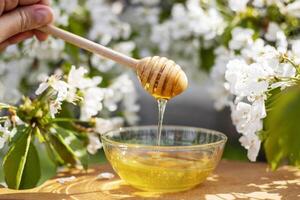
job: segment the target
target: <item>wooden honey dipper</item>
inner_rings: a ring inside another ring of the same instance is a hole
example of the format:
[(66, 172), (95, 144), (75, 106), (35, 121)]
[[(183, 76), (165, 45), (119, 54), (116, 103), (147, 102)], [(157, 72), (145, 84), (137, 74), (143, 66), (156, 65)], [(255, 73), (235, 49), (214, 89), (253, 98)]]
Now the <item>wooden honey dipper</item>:
[(54, 36), (62, 39), (74, 45), (86, 50), (100, 55), (106, 58), (113, 60), (118, 63), (124, 65), (128, 66), (132, 68), (136, 71), (141, 83), (145, 89), (152, 95), (157, 98), (162, 98), (169, 99), (182, 93), (187, 87), (188, 83), (187, 78), (185, 74), (181, 68), (175, 62), (164, 57), (155, 56), (153, 57), (148, 57), (138, 60), (120, 53), (111, 49), (74, 34), (61, 29), (52, 25), (48, 25), (44, 27), (38, 29), (39, 30)]

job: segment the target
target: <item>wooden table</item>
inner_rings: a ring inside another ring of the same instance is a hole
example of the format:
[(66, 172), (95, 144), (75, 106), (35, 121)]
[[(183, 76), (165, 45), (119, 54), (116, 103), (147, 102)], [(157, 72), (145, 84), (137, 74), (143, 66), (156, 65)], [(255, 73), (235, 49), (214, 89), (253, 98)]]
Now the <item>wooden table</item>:
[[(227, 161), (222, 161), (214, 174), (209, 177), (203, 184), (189, 191), (185, 192), (163, 195), (147, 192), (137, 190), (127, 185), (117, 177), (110, 180), (100, 180), (95, 177), (102, 172), (114, 172), (109, 165), (96, 166), (89, 169), (87, 173), (77, 170), (61, 173), (55, 178), (48, 181), (39, 187), (31, 190), (16, 191), (3, 188), (0, 191), (0, 199), (9, 199), (52, 200), (74, 199), (75, 200), (95, 200), (93, 199), (106, 200), (122, 199), (131, 200), (147, 199), (168, 200), (228, 200), (243, 199), (260, 200), (258, 199), (275, 200), (279, 199), (288, 200), (295, 200), (300, 199), (300, 170), (293, 167), (284, 166), (275, 172), (268, 172), (266, 164), (260, 163), (247, 163)], [(73, 181), (62, 184), (57, 182), (57, 178), (62, 177), (67, 177), (73, 175), (77, 178)]]

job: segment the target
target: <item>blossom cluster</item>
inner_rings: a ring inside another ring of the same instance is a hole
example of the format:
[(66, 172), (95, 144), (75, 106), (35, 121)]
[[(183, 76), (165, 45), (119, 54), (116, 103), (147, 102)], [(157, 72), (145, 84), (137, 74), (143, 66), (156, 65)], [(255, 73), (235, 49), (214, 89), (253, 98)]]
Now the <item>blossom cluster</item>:
[(67, 81), (60, 80), (60, 76), (56, 74), (46, 78), (44, 82), (40, 84), (35, 93), (40, 96), (49, 86), (55, 91), (55, 98), (51, 100), (50, 107), (50, 112), (52, 117), (61, 110), (61, 105), (63, 101), (75, 104), (79, 101), (80, 108), (80, 120), (87, 121), (95, 117), (95, 133), (91, 133), (89, 136), (90, 143), (88, 147), (89, 152), (94, 154), (99, 149), (102, 147), (96, 133), (104, 133), (115, 128), (122, 126), (124, 122), (123, 118), (119, 117), (115, 117), (107, 119), (96, 117), (99, 113), (105, 109), (110, 112), (116, 111), (119, 103), (121, 102), (125, 105), (124, 112), (124, 117), (129, 124), (135, 124), (138, 119), (135, 113), (139, 110), (139, 106), (134, 104), (136, 99), (133, 95), (135, 95), (134, 87), (127, 74), (121, 76), (114, 80), (111, 85), (105, 88), (98, 87), (102, 80), (101, 76), (95, 76), (92, 78), (87, 77), (87, 69), (82, 67), (76, 69), (76, 67), (72, 65), (68, 76)]
[[(288, 87), (295, 85), (299, 82), (299, 56), (300, 40), (296, 38), (289, 38), (286, 32), (286, 24), (274, 21), (269, 21), (266, 25), (259, 30), (252, 28), (237, 26), (231, 30), (231, 37), (227, 46), (222, 45), (215, 49), (215, 62), (212, 68), (210, 76), (213, 84), (209, 89), (215, 100), (215, 107), (220, 110), (225, 106), (229, 106), (232, 112), (231, 117), (234, 124), (238, 132), (242, 134), (240, 141), (242, 145), (248, 150), (248, 157), (251, 161), (255, 161), (261, 145), (260, 132), (264, 129), (263, 120), (267, 115), (266, 102), (274, 90), (278, 89), (283, 90)], [(232, 11), (238, 14), (245, 13), (251, 6), (266, 18), (265, 13), (268, 6), (272, 5), (277, 7), (282, 14), (294, 16), (293, 8), (299, 7), (299, 0), (291, 4), (286, 4), (282, 1), (253, 1), (249, 6), (249, 1), (229, 1), (229, 6)]]
[[(46, 42), (40, 42), (34, 38), (27, 40), (20, 45), (13, 45), (7, 48), (5, 52), (0, 55), (0, 102), (12, 104), (18, 103), (23, 95), (31, 95), (32, 90), (39, 82), (43, 82), (36, 91), (36, 95), (40, 95), (49, 88), (52, 88), (56, 98), (52, 98), (50, 105), (51, 114), (54, 119), (59, 111), (64, 101), (70, 102), (74, 104), (78, 103), (80, 107), (80, 120), (86, 121), (95, 120), (97, 133), (102, 133), (108, 130), (126, 124), (135, 124), (138, 120), (137, 112), (139, 109), (135, 87), (131, 79), (130, 74), (113, 62), (77, 49), (67, 44), (61, 40), (50, 36)], [(91, 0), (81, 1), (74, 0), (60, 1), (51, 1), (55, 17), (55, 25), (67, 29), (71, 30), (76, 34), (84, 34), (91, 39), (104, 45), (106, 45), (130, 56), (135, 47), (134, 43), (128, 39), (131, 33), (131, 29), (129, 24), (120, 20), (120, 10), (121, 2), (112, 3), (104, 0), (100, 1)], [(90, 144), (88, 148), (92, 154), (101, 147), (97, 134), (91, 133), (89, 136), (90, 140)], [(2, 131), (1, 144), (9, 140), (8, 132)], [(4, 126), (3, 130), (11, 130), (12, 126)], [(73, 64), (86, 67), (76, 69)], [(63, 74), (69, 73), (68, 78), (64, 80)], [(77, 30), (77, 27), (86, 27), (82, 30)], [(55, 75), (48, 77), (52, 72)], [(103, 17), (99, 21), (99, 15)], [(116, 117), (116, 113), (122, 114)]]
[[(91, 78), (87, 76), (88, 70), (83, 67), (78, 68), (72, 66), (65, 81), (62, 74), (58, 71), (53, 75), (44, 78), (45, 80), (40, 84), (35, 93), (38, 97), (43, 95), (46, 97), (38, 101), (44, 101), (49, 102), (49, 113), (52, 118), (55, 119), (57, 114), (62, 111), (62, 104), (65, 102), (80, 106), (80, 115), (79, 119), (84, 122), (94, 121), (94, 128), (89, 134), (89, 144), (87, 148), (91, 154), (95, 154), (102, 146), (100, 142), (98, 134), (101, 134), (113, 129), (120, 127), (124, 124), (124, 120), (125, 118), (129, 123), (134, 124), (138, 119), (135, 114), (139, 108), (135, 103), (135, 97), (131, 96), (136, 94), (131, 84), (133, 84), (129, 79), (127, 73), (112, 81), (110, 86), (103, 88), (99, 86), (102, 79), (100, 76), (95, 76)], [(10, 116), (1, 117), (0, 119), (4, 126), (0, 125), (0, 149), (13, 138), (17, 130), (16, 125), (25, 124), (14, 112), (12, 120)], [(117, 105), (121, 102), (124, 106), (124, 119), (120, 117), (104, 118), (98, 115), (103, 111), (113, 112), (117, 110)], [(9, 109), (11, 106), (4, 104), (0, 104), (0, 109)]]

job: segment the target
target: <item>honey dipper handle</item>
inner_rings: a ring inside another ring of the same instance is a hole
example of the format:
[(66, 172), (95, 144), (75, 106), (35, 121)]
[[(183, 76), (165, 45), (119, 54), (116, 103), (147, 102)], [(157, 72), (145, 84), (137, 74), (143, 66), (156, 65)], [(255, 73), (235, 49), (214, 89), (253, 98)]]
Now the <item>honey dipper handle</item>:
[(118, 63), (124, 65), (131, 67), (135, 69), (136, 66), (138, 62), (139, 61), (135, 59), (125, 55), (106, 47), (89, 40), (59, 28), (52, 25), (48, 25), (38, 29), (39, 30), (43, 32), (47, 33), (53, 36), (57, 37), (78, 47), (86, 50), (100, 55), (106, 58), (113, 60)]

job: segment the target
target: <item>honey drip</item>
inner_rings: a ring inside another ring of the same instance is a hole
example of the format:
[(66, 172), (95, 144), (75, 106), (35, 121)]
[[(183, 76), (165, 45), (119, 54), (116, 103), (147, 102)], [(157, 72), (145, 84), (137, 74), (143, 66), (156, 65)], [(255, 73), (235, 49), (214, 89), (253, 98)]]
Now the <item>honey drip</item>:
[(164, 114), (167, 102), (167, 100), (165, 99), (159, 99), (157, 100), (158, 104), (158, 130), (157, 135), (158, 133), (157, 140), (157, 145), (161, 145), (161, 138), (162, 126)]

